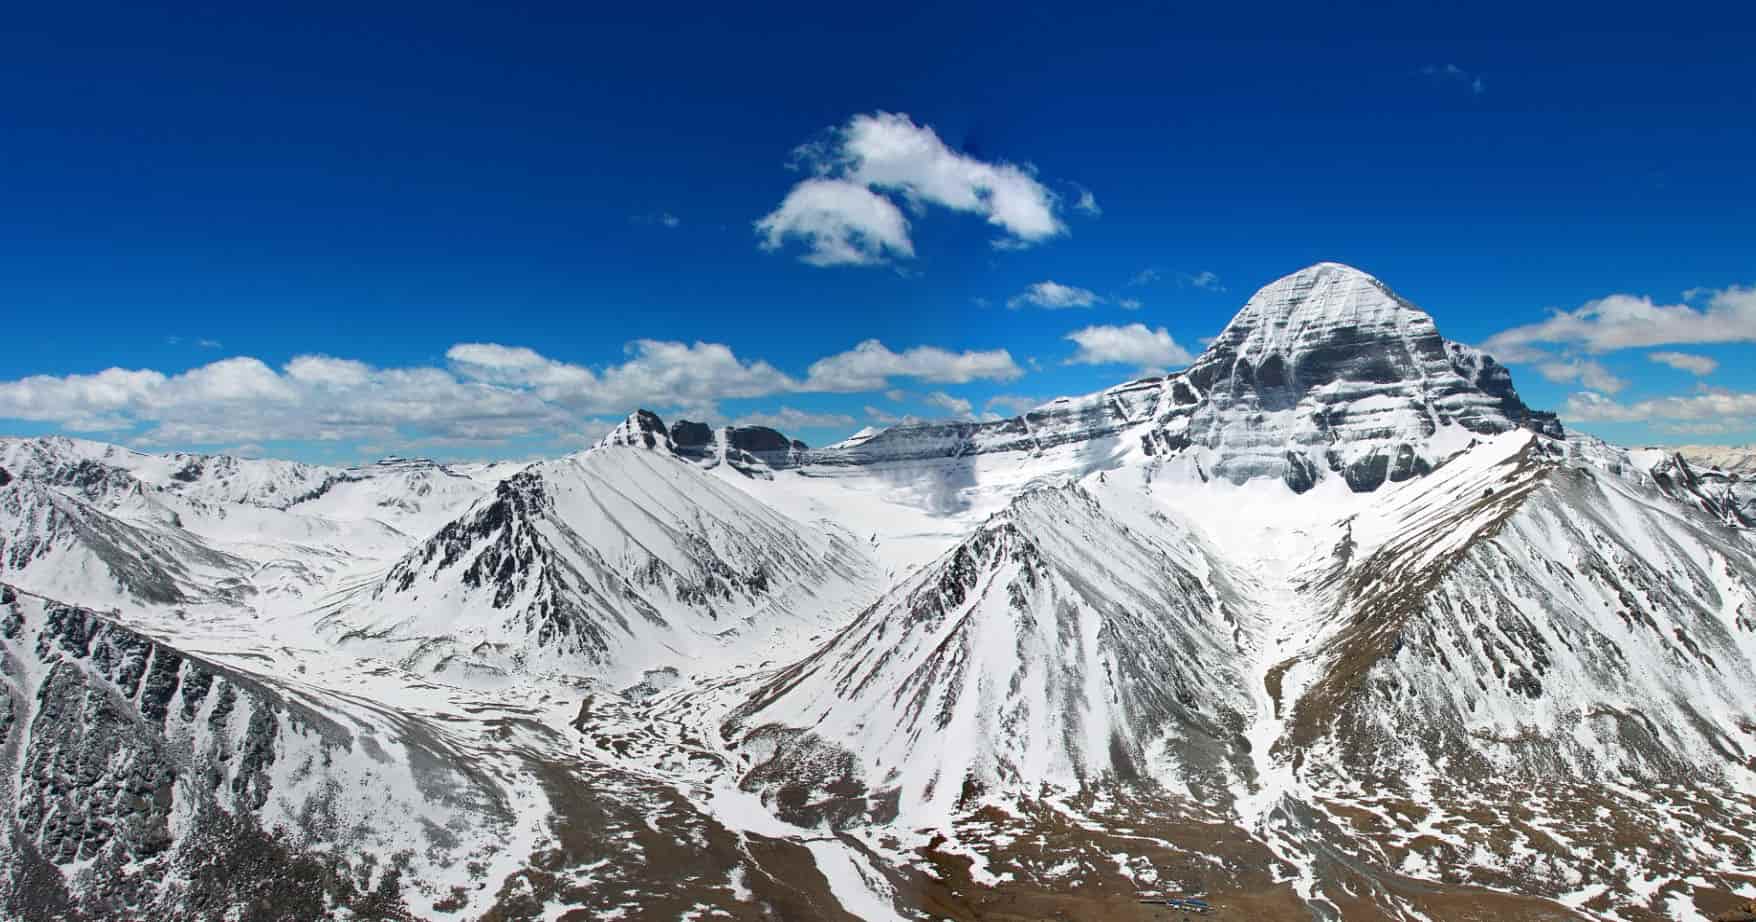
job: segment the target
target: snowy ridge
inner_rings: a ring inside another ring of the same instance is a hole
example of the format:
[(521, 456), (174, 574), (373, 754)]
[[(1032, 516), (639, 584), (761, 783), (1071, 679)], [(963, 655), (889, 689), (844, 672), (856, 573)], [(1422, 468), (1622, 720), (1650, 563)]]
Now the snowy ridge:
[(798, 747), (830, 745), (850, 752), (865, 783), (907, 822), (947, 818), (966, 799), (1004, 790), (1036, 797), (1047, 787), (1076, 790), (1089, 783), (1151, 780), (1183, 790), (1221, 790), (1247, 701), (1232, 662), (1240, 614), (1228, 574), (1196, 537), (1162, 513), (1106, 504), (1101, 483), (1096, 493), (1076, 486), (1036, 489), (1020, 497), (967, 540), (870, 608), (817, 653), (775, 676), (732, 720), (750, 747), (772, 746), (785, 727), (811, 727), (810, 736), (779, 743), (756, 775), (768, 780), (829, 784), (839, 779), (767, 777), (814, 761)]
[(536, 464), (497, 485), (494, 492), (404, 556), (369, 594), (340, 608), (327, 622), (341, 643), (385, 651), (410, 668), (505, 673), (524, 670), (585, 667), (619, 681), (632, 681), (645, 671), (696, 657), (717, 657), (749, 640), (781, 629), (815, 631), (868, 591), (875, 575), (868, 559), (844, 537), (797, 524), (682, 460), (651, 450), (612, 443), (559, 461)]

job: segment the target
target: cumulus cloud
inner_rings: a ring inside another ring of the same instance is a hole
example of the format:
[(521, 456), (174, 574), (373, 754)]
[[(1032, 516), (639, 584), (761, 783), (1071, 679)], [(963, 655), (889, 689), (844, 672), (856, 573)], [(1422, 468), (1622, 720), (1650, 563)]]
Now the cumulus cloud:
[(858, 115), (820, 141), (797, 148), (794, 159), (815, 175), (797, 184), (776, 210), (756, 223), (766, 249), (775, 249), (791, 238), (806, 244), (805, 261), (815, 265), (872, 265), (915, 255), (902, 210), (884, 194), (897, 196), (918, 215), (931, 206), (982, 216), (1002, 234), (993, 243), (1006, 249), (1029, 246), (1065, 233), (1056, 197), (1028, 168), (1008, 163), (982, 161), (947, 147), (930, 126), (918, 125), (908, 115), (882, 112)]
[(943, 410), (955, 416), (962, 417), (967, 417), (972, 414), (973, 406), (969, 400), (953, 396), (942, 391), (935, 391), (925, 396), (923, 400), (926, 404)]
[(779, 250), (789, 238), (804, 242), (808, 250), (800, 259), (815, 266), (878, 265), (897, 257), (913, 257), (914, 249), (908, 233), (908, 224), (900, 209), (888, 199), (855, 182), (836, 179), (816, 178), (797, 183), (778, 208), (756, 223), (765, 250)]
[[(135, 438), (149, 444), (211, 445), (275, 440), (490, 441), (574, 433), (585, 417), (625, 413), (643, 405), (713, 419), (721, 400), (813, 391), (883, 390), (892, 377), (943, 383), (1014, 379), (1023, 373), (1004, 350), (956, 352), (924, 345), (896, 353), (874, 339), (813, 364), (805, 380), (790, 376), (766, 362), (741, 358), (724, 344), (643, 339), (628, 343), (623, 361), (598, 368), (558, 361), (529, 348), (495, 343), (460, 343), (447, 350), (445, 367), (384, 368), (335, 356), (301, 354), (277, 369), (253, 357), (230, 357), (172, 375), (149, 369), (109, 369), (94, 374), (40, 375), (0, 382), (0, 417), (54, 423), (71, 432), (136, 431)], [(853, 419), (839, 414), (805, 415), (784, 406), (769, 417), (795, 427), (850, 425)]]
[(1609, 394), (1614, 394), (1625, 388), (1627, 383), (1596, 361), (1568, 358), (1542, 362), (1536, 368), (1547, 380), (1558, 383), (1577, 382), (1587, 388)]
[(456, 372), (466, 379), (515, 388), (527, 388), (546, 401), (585, 413), (620, 412), (642, 405), (706, 409), (721, 399), (765, 396), (798, 389), (798, 382), (764, 361), (742, 361), (724, 344), (698, 342), (694, 343), (640, 339), (626, 346), (627, 361), (598, 371), (546, 357), (528, 348), (488, 343), (458, 344), (446, 353)]
[(1756, 393), (1738, 392), (1715, 389), (1705, 389), (1694, 394), (1656, 398), (1624, 405), (1600, 394), (1582, 393), (1570, 396), (1564, 405), (1562, 417), (1571, 421), (1626, 423), (1658, 422), (1672, 424), (1701, 422), (1731, 424), (1738, 419), (1745, 428), (1756, 415)]
[(900, 353), (890, 350), (877, 340), (867, 340), (848, 351), (818, 360), (809, 367), (804, 390), (843, 392), (875, 391), (887, 388), (891, 378), (906, 377), (941, 384), (962, 384), (977, 380), (1010, 381), (1024, 374), (1005, 349), (955, 352), (932, 346), (913, 347)]
[(1617, 294), (1590, 301), (1575, 310), (1557, 312), (1541, 322), (1511, 328), (1489, 338), (1482, 347), (1504, 362), (1538, 361), (1544, 354), (1539, 346), (1545, 344), (1574, 346), (1593, 353), (1672, 344), (1746, 342), (1756, 341), (1756, 287), (1733, 287), (1707, 293), (1707, 304), (1701, 309), (1686, 303), (1658, 305), (1648, 296)]
[(1075, 354), (1066, 361), (1070, 364), (1132, 364), (1144, 371), (1156, 371), (1167, 367), (1188, 364), (1194, 357), (1175, 341), (1165, 328), (1151, 329), (1140, 322), (1123, 326), (1089, 326), (1071, 333), (1064, 338), (1077, 344)]
[(1718, 368), (1718, 362), (1710, 357), (1687, 353), (1669, 351), (1653, 352), (1648, 355), (1649, 360), (1700, 376), (1710, 375)]
[(738, 417), (733, 424), (739, 426), (763, 426), (787, 432), (800, 429), (815, 428), (845, 428), (855, 425), (855, 419), (849, 415), (837, 413), (823, 413), (800, 410), (789, 406), (782, 406), (776, 411), (751, 413)]
[(1101, 303), (1104, 299), (1091, 290), (1061, 284), (1048, 279), (1028, 286), (1024, 291), (1007, 300), (1008, 307), (1016, 309), (1026, 306), (1034, 306), (1051, 309), (1086, 308)]

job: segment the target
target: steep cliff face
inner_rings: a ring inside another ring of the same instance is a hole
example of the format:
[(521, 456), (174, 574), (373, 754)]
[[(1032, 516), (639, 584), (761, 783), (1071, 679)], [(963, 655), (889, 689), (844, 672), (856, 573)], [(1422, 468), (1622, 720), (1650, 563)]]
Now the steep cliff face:
[(1256, 293), (1202, 355), (1170, 384), (1156, 421), (1155, 439), (1169, 451), (1188, 455), (1208, 474), (1236, 482), (1259, 477), (1278, 477), (1300, 493), (1325, 475), (1338, 474), (1357, 492), (1424, 473), (1473, 438), (1526, 426), (1559, 438), (1561, 429), (1552, 415), (1532, 412), (1519, 401), (1504, 368), (1473, 349), (1444, 341), (1429, 316), (1366, 273), (1341, 264), (1321, 263), (1275, 281)]

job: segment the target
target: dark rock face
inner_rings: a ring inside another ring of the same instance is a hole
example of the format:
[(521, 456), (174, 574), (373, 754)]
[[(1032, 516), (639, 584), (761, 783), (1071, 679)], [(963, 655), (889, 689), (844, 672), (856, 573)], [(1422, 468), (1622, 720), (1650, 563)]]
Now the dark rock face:
[(681, 420), (671, 425), (670, 434), (673, 443), (680, 452), (686, 449), (699, 449), (704, 450), (714, 442), (714, 433), (712, 428), (705, 423), (685, 420)]
[(731, 447), (753, 453), (785, 452), (793, 448), (793, 442), (779, 432), (771, 428), (759, 426), (737, 427), (728, 430), (728, 440)]
[[(194, 920), (324, 918), (351, 911), (356, 918), (412, 919), (401, 894), (402, 859), (385, 860), (347, 842), (385, 817), (345, 814), (322, 782), (305, 792), (287, 789), (338, 761), (389, 757), (377, 744), (375, 757), (357, 750), (360, 734), (252, 679), (186, 655), (87, 610), (0, 588), (0, 753), (15, 770), (0, 785), (0, 918), (81, 920), (151, 918)], [(443, 790), (448, 805), (464, 806), (480, 796), (448, 779)], [(410, 749), (395, 758), (434, 762), (435, 756)], [(417, 835), (407, 846), (431, 850)], [(76, 883), (69, 875), (74, 863), (82, 868)]]
[(1694, 464), (1681, 454), (1673, 452), (1670, 456), (1653, 466), (1650, 472), (1653, 479), (1660, 489), (1684, 504), (1699, 508), (1729, 525), (1748, 528), (1756, 525), (1756, 481), (1715, 468)]
[(624, 445), (654, 449), (672, 450), (673, 446), (670, 436), (661, 418), (651, 411), (642, 408), (629, 416), (600, 441), (599, 445)]
[(1491, 435), (1524, 426), (1557, 438), (1562, 430), (1553, 415), (1532, 412), (1518, 399), (1505, 368), (1472, 348), (1444, 341), (1430, 317), (1367, 274), (1346, 266), (1326, 262), (1282, 278), (1260, 290), (1200, 357), (1178, 379), (1178, 396), (1156, 421), (1166, 432), (1193, 447), (1209, 472), (1234, 481), (1277, 476), (1298, 492), (1313, 486), (1312, 468), (1341, 474), (1352, 490), (1367, 491), (1423, 473), (1473, 435)]

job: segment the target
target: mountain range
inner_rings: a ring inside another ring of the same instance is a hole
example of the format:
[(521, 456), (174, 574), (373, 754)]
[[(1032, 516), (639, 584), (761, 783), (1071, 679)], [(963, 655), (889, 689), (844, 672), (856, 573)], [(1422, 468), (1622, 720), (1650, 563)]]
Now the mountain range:
[(0, 440), (0, 903), (9, 917), (37, 919), (1160, 919), (1167, 899), (1200, 898), (1218, 919), (1710, 919), (1756, 896), (1756, 454), (1722, 449), (1618, 448), (1522, 403), (1507, 369), (1481, 350), (1443, 338), (1431, 317), (1364, 271), (1322, 262), (1264, 286), (1186, 369), (1048, 403), (1009, 419), (905, 423), (814, 449), (769, 427), (714, 427), (636, 411), (588, 451), (530, 464), (450, 465), (398, 458), (353, 469), (195, 454), (157, 455), (63, 437)]

